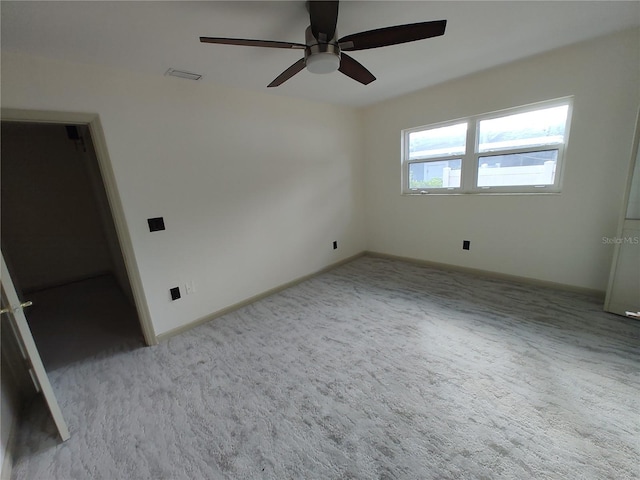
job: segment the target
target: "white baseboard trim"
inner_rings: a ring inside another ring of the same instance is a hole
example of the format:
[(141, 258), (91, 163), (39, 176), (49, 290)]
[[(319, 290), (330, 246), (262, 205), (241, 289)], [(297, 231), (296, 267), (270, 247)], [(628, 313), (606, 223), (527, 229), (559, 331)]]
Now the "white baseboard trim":
[(363, 256), (392, 259), (447, 271), (456, 271), (491, 278), (573, 292), (590, 295), (604, 300), (605, 295), (604, 291), (553, 282), (478, 269), (447, 264), (371, 251), (364, 251), (330, 265), (310, 274), (300, 277), (212, 313), (157, 336), (158, 342), (162, 342), (170, 338), (250, 304), (286, 289), (352, 261)]
[(550, 288), (584, 294), (596, 297), (604, 300), (605, 292), (601, 290), (593, 289), (548, 281), (484, 270), (418, 259), (371, 251), (366, 251), (365, 255), (373, 257), (392, 259), (443, 270), (462, 272), (484, 277)]
[(327, 272), (340, 266), (350, 262), (365, 255), (365, 251), (354, 255), (330, 265), (310, 274), (295, 279), (256, 295), (200, 318), (181, 326), (158, 335), (157, 336), (158, 342), (162, 342), (172, 337), (215, 319), (219, 317), (243, 307), (274, 294), (287, 289), (316, 276)]

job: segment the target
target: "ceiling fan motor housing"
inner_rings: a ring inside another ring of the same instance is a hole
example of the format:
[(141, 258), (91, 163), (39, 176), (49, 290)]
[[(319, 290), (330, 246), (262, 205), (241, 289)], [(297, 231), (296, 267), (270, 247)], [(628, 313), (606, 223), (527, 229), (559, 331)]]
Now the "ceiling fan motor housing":
[(340, 48), (336, 39), (337, 32), (329, 42), (320, 42), (314, 37), (310, 25), (306, 30), (305, 34), (307, 47), (305, 50), (305, 64), (308, 70), (313, 73), (325, 74), (336, 71), (340, 66)]

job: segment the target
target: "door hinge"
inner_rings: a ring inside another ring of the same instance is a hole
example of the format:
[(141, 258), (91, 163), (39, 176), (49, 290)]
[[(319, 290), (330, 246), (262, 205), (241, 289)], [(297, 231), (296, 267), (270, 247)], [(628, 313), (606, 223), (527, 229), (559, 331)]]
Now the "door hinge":
[(12, 308), (4, 308), (0, 310), (0, 314), (2, 314), (10, 312), (14, 312), (25, 308), (33, 305), (33, 301), (28, 301), (21, 303), (18, 307)]

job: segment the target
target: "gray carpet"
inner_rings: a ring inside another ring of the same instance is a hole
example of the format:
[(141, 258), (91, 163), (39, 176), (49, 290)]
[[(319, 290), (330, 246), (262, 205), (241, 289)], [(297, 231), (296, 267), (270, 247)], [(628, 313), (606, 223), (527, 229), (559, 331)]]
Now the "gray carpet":
[(65, 444), (58, 444), (40, 405), (35, 404), (19, 440), (14, 479), (507, 479), (638, 479), (640, 451), (640, 323), (601, 312), (601, 301), (582, 295), (452, 273), (391, 260), (365, 257), (180, 335), (156, 347), (132, 349), (128, 344), (50, 373), (72, 436)]

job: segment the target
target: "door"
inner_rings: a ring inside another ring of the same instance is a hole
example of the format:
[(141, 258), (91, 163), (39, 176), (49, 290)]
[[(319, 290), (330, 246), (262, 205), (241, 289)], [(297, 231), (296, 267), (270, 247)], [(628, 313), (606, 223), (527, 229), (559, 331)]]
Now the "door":
[(624, 214), (621, 219), (617, 237), (607, 240), (615, 243), (611, 273), (605, 301), (605, 310), (617, 314), (640, 319), (640, 112), (639, 114), (636, 129), (636, 138), (634, 144), (634, 152), (629, 182), (626, 190)]
[(23, 309), (31, 304), (30, 302), (20, 302), (3, 256), (0, 251), (1, 261), (1, 274), (0, 279), (2, 294), (2, 316), (3, 328), (6, 324), (12, 329), (20, 347), (21, 353), (27, 363), (30, 374), (37, 391), (43, 395), (49, 410), (62, 440), (66, 441), (70, 436), (67, 426), (55, 396), (29, 328)]

